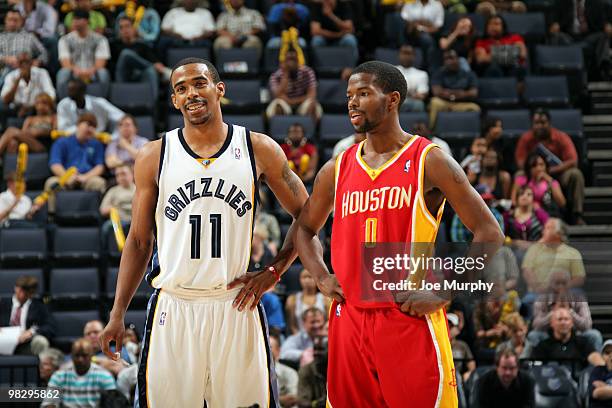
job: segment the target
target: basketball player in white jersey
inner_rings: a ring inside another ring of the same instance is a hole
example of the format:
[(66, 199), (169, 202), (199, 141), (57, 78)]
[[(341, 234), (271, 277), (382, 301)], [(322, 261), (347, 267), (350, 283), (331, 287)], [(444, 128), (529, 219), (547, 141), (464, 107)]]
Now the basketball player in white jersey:
[(206, 402), (207, 408), (279, 407), (272, 357), (269, 351), (265, 316), (259, 300), (265, 291), (274, 285), (297, 256), (293, 246), (293, 226), (273, 263), (262, 271), (247, 274), (256, 204), (258, 180), (265, 180), (282, 205), (296, 219), (307, 198), (307, 192), (298, 177), (289, 169), (286, 158), (279, 145), (266, 135), (248, 131), (244, 127), (223, 123), (220, 105), (225, 89), (214, 66), (205, 60), (189, 58), (179, 62), (171, 74), (172, 102), (184, 117), (184, 127), (167, 132), (161, 140), (150, 142), (140, 151), (135, 164), (136, 193), (133, 202), (132, 223), (122, 255), (115, 299), (109, 322), (101, 337), (102, 348), (110, 358), (117, 358), (108, 348), (113, 339), (120, 350), (124, 333), (125, 312), (142, 278), (156, 242), (157, 251), (153, 256), (153, 270), (146, 278), (156, 290), (150, 299), (140, 360), (135, 406), (158, 408), (202, 408)]

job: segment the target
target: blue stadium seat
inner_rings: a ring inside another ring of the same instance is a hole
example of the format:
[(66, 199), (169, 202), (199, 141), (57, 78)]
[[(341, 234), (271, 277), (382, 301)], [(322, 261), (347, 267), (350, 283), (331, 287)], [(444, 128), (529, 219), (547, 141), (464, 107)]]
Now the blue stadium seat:
[(282, 293), (288, 295), (298, 292), (302, 290), (300, 283), (299, 278), (300, 273), (303, 268), (302, 264), (294, 264), (289, 267), (286, 273), (282, 275), (281, 280), (279, 283), (280, 289), (282, 289)]
[(0, 260), (5, 264), (17, 263), (22, 266), (38, 264), (44, 261), (47, 256), (47, 248), (46, 231), (42, 228), (11, 228), (7, 229), (0, 229)]
[(110, 102), (121, 110), (134, 114), (149, 114), (154, 112), (157, 101), (153, 97), (150, 84), (146, 83), (112, 83), (110, 90)]
[(353, 51), (350, 47), (332, 46), (328, 46), (324, 47), (312, 47), (311, 50), (313, 63), (312, 66), (319, 75), (338, 75), (343, 69), (348, 67), (350, 68), (355, 67), (357, 62), (352, 55)]
[(194, 57), (201, 58), (206, 60), (211, 61), (210, 54), (210, 50), (207, 48), (171, 48), (167, 50), (166, 59), (166, 65), (171, 68), (177, 63), (181, 60), (185, 58)]
[(259, 71), (259, 51), (254, 48), (232, 48), (228, 49), (218, 49), (216, 52), (216, 66), (219, 72), (222, 77), (237, 76), (243, 77), (256, 75)]
[(485, 18), (482, 14), (474, 13), (463, 14), (446, 12), (444, 18), (444, 23), (440, 31), (441, 36), (446, 36), (450, 34), (458, 20), (466, 15), (471, 20), (477, 35), (484, 33), (485, 23)]
[(498, 118), (502, 121), (503, 131), (503, 136), (506, 137), (517, 138), (531, 128), (531, 123), (530, 112), (525, 109), (520, 109), (518, 110), (490, 110), (487, 112), (487, 116), (493, 118)]
[(269, 128), (270, 136), (277, 141), (281, 141), (286, 138), (289, 127), (295, 123), (301, 123), (305, 128), (306, 137), (312, 140), (315, 134), (315, 126), (311, 118), (307, 116), (291, 115), (278, 115), (273, 117), (270, 119)]
[(583, 137), (583, 124), (581, 111), (577, 109), (550, 109), (551, 121), (551, 125), (556, 128), (565, 132), (574, 138), (579, 138)]
[(79, 228), (65, 227), (59, 227), (54, 231), (53, 244), (53, 256), (59, 265), (93, 264), (100, 259), (100, 240), (99, 229), (94, 227)]
[(242, 126), (252, 131), (256, 132), (265, 133), (265, 128), (262, 115), (224, 115), (223, 118), (225, 123), (229, 123)]
[(567, 82), (565, 76), (527, 76), (525, 79), (524, 99), (529, 106), (536, 107), (547, 106), (551, 107), (555, 106), (564, 107), (569, 105), (570, 101), (570, 97)]
[(568, 370), (563, 366), (549, 363), (541, 366), (535, 366), (530, 369), (530, 374), (534, 376), (535, 382), (536, 406), (541, 407), (557, 407), (561, 406), (565, 408), (579, 408), (577, 386)]
[[(48, 157), (48, 153), (29, 153), (28, 157), (25, 175), (28, 188), (33, 189), (42, 187), (47, 178), (51, 176), (49, 168)], [(16, 170), (17, 154), (6, 154), (4, 157), (3, 170), (5, 180), (9, 173)]]
[(435, 134), (445, 140), (452, 139), (462, 140), (471, 143), (472, 139), (480, 134), (480, 112), (439, 112), (436, 122)]
[(502, 16), (506, 23), (507, 27), (509, 33), (518, 34), (526, 38), (526, 43), (530, 40), (538, 41), (544, 38), (546, 34), (546, 27), (547, 27), (544, 14), (539, 12), (532, 12), (530, 13), (502, 13)]
[(317, 86), (317, 99), (323, 107), (324, 111), (328, 113), (333, 112), (347, 112), (347, 100), (346, 96), (347, 88), (347, 82), (340, 79), (319, 79)]
[(56, 209), (55, 220), (60, 225), (93, 225), (97, 224), (100, 218), (99, 210), (100, 198), (100, 194), (94, 191), (76, 190), (64, 190), (56, 193)]
[(86, 94), (88, 95), (105, 98), (109, 97), (108, 96), (104, 91), (104, 89), (102, 85), (98, 82), (93, 82), (88, 84), (87, 83)]
[(183, 128), (184, 124), (184, 120), (181, 114), (178, 114), (172, 113), (168, 115), (168, 122), (167, 126), (168, 130), (172, 130), (178, 128)]
[(410, 132), (414, 128), (417, 123), (422, 123), (429, 124), (429, 120), (428, 116), (426, 112), (401, 112), (399, 115), (400, 124), (404, 130)]
[(146, 313), (146, 309), (139, 310), (135, 310), (129, 309), (125, 314), (124, 321), (126, 325), (131, 324), (135, 324), (137, 333), (142, 337), (144, 333), (144, 329), (147, 315)]
[(537, 45), (536, 48), (536, 60), (538, 69), (540, 73), (566, 73), (574, 71), (580, 71), (584, 69), (584, 60), (582, 50), (579, 46), (559, 46)]
[(261, 85), (259, 79), (248, 80), (250, 79), (246, 79), (239, 80), (235, 79), (233, 80), (225, 80), (226, 87), (225, 96), (229, 101), (229, 103), (223, 106), (223, 111), (229, 113), (244, 113), (246, 109), (251, 113), (259, 113), (261, 106), (260, 91)]
[(321, 119), (320, 130), (320, 139), (326, 146), (332, 146), (340, 140), (354, 133), (354, 129), (347, 114), (324, 114)]
[(91, 267), (89, 268), (55, 268), (50, 271), (49, 286), (49, 293), (54, 301), (59, 300), (88, 300), (93, 301), (98, 299), (99, 293), (99, 281), (97, 268)]
[(84, 336), (83, 335), (84, 326), (88, 321), (101, 319), (97, 310), (89, 310), (85, 311), (55, 311), (52, 313), (58, 324), (56, 337), (52, 340), (52, 345), (54, 345), (66, 353), (70, 352), (72, 343), (77, 339)]
[(39, 283), (38, 290), (39, 295), (46, 293), (46, 290), (43, 273), (43, 269), (37, 268), (32, 269), (0, 269), (0, 297), (11, 297), (14, 293), (15, 282), (19, 276), (31, 276), (36, 277)]
[[(38, 357), (34, 356), (18, 355), (12, 355), (10, 356), (0, 356), (0, 386), (5, 387), (27, 387), (25, 388), (37, 387), (40, 385), (39, 372), (39, 362)], [(2, 406), (15, 406), (7, 402)], [(22, 404), (18, 403), (16, 405), (22, 406)]]
[(152, 116), (136, 116), (135, 119), (138, 130), (137, 134), (150, 140), (154, 140), (158, 138), (155, 129), (154, 120)]
[[(105, 293), (108, 298), (114, 298), (115, 294), (117, 280), (119, 271), (119, 267), (109, 267), (106, 274), (105, 285)], [(144, 278), (137, 289), (135, 294), (134, 299), (141, 298), (147, 300), (154, 291)]]
[(519, 97), (517, 89), (517, 78), (509, 77), (507, 78), (480, 78), (478, 86), (478, 101), (479, 105), (489, 108), (512, 108), (518, 106), (519, 102)]
[[(389, 63), (395, 66), (399, 64), (399, 50), (394, 48), (389, 48), (377, 47), (375, 50), (374, 59)], [(414, 49), (415, 54), (413, 66), (417, 68), (422, 69), (424, 63), (422, 50), (416, 46)]]

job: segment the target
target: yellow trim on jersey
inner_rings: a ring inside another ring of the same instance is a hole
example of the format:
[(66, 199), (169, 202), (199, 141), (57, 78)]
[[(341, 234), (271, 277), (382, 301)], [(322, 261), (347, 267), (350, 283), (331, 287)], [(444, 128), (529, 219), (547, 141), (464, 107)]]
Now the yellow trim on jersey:
[(202, 165), (205, 168), (207, 168), (214, 163), (214, 161), (218, 158), (204, 158), (200, 157), (196, 159), (198, 163)]
[(153, 342), (152, 338), (153, 338), (155, 324), (157, 321), (157, 316), (158, 308), (160, 301), (160, 296), (162, 292), (161, 288), (157, 294), (157, 299), (154, 310), (153, 314), (153, 318), (151, 322), (149, 341), (147, 353), (147, 359), (145, 367), (145, 392), (147, 400), (147, 406), (150, 407), (152, 406), (149, 399), (149, 394), (148, 390), (149, 384), (148, 374), (149, 368), (148, 364), (151, 352), (151, 346)]
[(422, 202), (425, 212), (425, 214), (429, 220), (434, 225), (436, 225), (436, 218), (429, 210), (425, 204), (424, 195), (424, 183), (425, 163), (426, 157), (433, 147), (440, 148), (437, 144), (432, 143), (424, 148), (421, 154), (419, 165), (419, 178), (418, 199)]
[(439, 310), (427, 316), (427, 320), (435, 347), (439, 370), (440, 380), (436, 404), (435, 407), (440, 408), (456, 408), (458, 404), (456, 375), (445, 315), (442, 309)]
[(410, 135), (412, 136), (401, 149), (396, 152), (390, 159), (381, 166), (375, 169), (372, 168), (366, 163), (361, 154), (362, 149), (367, 139), (361, 142), (358, 146), (356, 153), (356, 157), (358, 162), (364, 170), (370, 177), (372, 181), (376, 179), (382, 172), (390, 166), (398, 159), (400, 155), (406, 151), (417, 138), (417, 135)]
[(338, 180), (340, 171), (340, 167), (345, 151), (342, 151), (337, 157), (335, 161), (334, 170), (334, 206), (333, 208), (335, 209), (336, 196)]

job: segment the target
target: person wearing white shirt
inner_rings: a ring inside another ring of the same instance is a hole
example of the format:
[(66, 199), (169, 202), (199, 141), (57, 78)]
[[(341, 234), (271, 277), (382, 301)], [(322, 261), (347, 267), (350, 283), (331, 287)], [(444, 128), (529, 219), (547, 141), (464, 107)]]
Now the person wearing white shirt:
[(7, 190), (1, 193), (0, 194), (0, 225), (6, 225), (9, 220), (24, 220), (32, 207), (32, 202), (30, 198), (24, 194), (20, 194), (19, 198), (16, 194), (15, 178), (16, 178), (15, 172), (10, 172), (7, 177)]
[(278, 382), (279, 402), (282, 407), (293, 407), (297, 406), (298, 398), (297, 399), (298, 379), (298, 374), (296, 370), (286, 365), (279, 362), (280, 354), (280, 340), (278, 336), (274, 335), (269, 335), (269, 342), (272, 355), (274, 359), (274, 365), (277, 376)]
[(362, 141), (366, 139), (366, 133), (355, 133), (338, 141), (335, 145), (333, 149), (332, 158), (335, 159), (343, 152), (353, 145)]
[(429, 93), (429, 80), (427, 72), (413, 67), (415, 57), (415, 53), (413, 47), (409, 45), (402, 45), (399, 51), (399, 59), (400, 65), (396, 66), (404, 76), (407, 84), (407, 96), (401, 108), (401, 111), (408, 111), (425, 112), (425, 107), (424, 101)]
[(45, 93), (55, 100), (55, 89), (48, 72), (43, 68), (33, 66), (32, 56), (27, 53), (22, 53), (18, 57), (19, 68), (8, 73), (6, 77), (0, 93), (4, 105), (18, 110), (18, 116), (24, 116), (29, 112), (33, 111), (36, 98), (40, 93)]
[(435, 43), (433, 37), (440, 29), (443, 25), (444, 21), (444, 9), (442, 3), (437, 0), (416, 0), (406, 4), (402, 7), (401, 14), (401, 18), (405, 21), (406, 25), (405, 30), (402, 31), (402, 35), (401, 44), (407, 43), (418, 44), (423, 51), (427, 61), (431, 62), (435, 48)]
[(196, 8), (196, 0), (183, 0), (183, 7), (171, 8), (164, 16), (161, 23), (162, 34), (159, 39), (158, 50), (162, 59), (165, 59), (166, 49), (173, 47), (210, 47), (212, 37), (215, 33), (216, 27), (214, 18), (210, 11), (204, 8)]
[(71, 79), (68, 84), (68, 96), (59, 102), (57, 108), (57, 115), (58, 129), (70, 133), (75, 133), (78, 119), (81, 114), (87, 112), (91, 112), (96, 116), (97, 122), (96, 130), (99, 132), (106, 131), (112, 131), (117, 123), (125, 116), (125, 113), (104, 98), (86, 95), (86, 85), (81, 79)]

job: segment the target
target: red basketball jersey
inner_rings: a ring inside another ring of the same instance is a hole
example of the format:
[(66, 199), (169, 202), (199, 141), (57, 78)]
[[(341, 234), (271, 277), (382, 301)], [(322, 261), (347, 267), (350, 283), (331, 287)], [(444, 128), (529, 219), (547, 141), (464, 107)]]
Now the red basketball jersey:
[[(370, 278), (364, 275), (372, 272), (364, 270), (364, 258), (372, 255), (363, 253), (366, 244), (370, 247), (380, 243), (405, 243), (409, 254), (412, 243), (434, 243), (443, 209), (443, 204), (435, 215), (431, 214), (425, 204), (423, 194), (423, 181), (425, 157), (432, 148), (437, 146), (424, 137), (413, 136), (391, 159), (377, 169), (370, 168), (362, 158), (362, 152), (365, 141), (351, 147), (339, 156), (336, 160), (334, 217), (332, 232), (332, 267), (343, 289), (347, 301), (358, 307), (397, 307), (390, 294), (373, 300), (366, 291), (370, 290)], [(383, 253), (387, 247), (378, 245)]]

